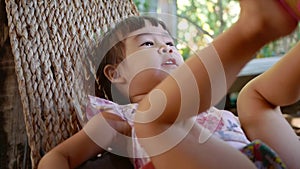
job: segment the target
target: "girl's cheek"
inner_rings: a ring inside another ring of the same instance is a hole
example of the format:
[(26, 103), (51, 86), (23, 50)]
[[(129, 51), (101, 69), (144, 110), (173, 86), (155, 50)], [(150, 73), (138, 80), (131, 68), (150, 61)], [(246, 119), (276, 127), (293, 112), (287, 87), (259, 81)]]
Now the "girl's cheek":
[(138, 73), (148, 69), (159, 69), (161, 62), (160, 64), (161, 59), (160, 61), (161, 56), (158, 55), (157, 48), (149, 48), (147, 49), (140, 50), (138, 51), (133, 53), (125, 58), (119, 65), (119, 67), (121, 67), (124, 72), (123, 73), (127, 74), (129, 79), (134, 77)]

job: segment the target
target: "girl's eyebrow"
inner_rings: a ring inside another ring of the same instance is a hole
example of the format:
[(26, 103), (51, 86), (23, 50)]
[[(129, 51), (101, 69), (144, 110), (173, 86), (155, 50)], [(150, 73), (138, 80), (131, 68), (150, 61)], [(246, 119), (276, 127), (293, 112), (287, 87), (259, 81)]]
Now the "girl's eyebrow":
[(135, 34), (127, 37), (127, 38), (132, 37), (134, 38), (132, 39), (136, 39), (142, 36), (152, 35), (156, 35), (168, 37), (172, 37), (167, 33), (163, 32), (157, 33), (159, 32), (145, 32), (143, 33)]
[(133, 39), (135, 40), (141, 37), (142, 36), (152, 35), (156, 35), (163, 36), (171, 38), (171, 37), (168, 33), (164, 33), (152, 32), (148, 33), (150, 32), (144, 32), (146, 33), (141, 33), (136, 35), (132, 35), (134, 36)]

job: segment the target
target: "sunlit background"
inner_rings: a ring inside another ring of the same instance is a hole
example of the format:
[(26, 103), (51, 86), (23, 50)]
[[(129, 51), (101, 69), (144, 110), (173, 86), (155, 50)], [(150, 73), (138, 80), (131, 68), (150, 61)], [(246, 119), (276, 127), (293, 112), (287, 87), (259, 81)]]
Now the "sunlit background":
[[(191, 53), (191, 52), (200, 48), (209, 42), (215, 37), (221, 33), (234, 23), (237, 20), (240, 10), (239, 4), (237, 0), (134, 0), (134, 1), (140, 12), (148, 12), (167, 13), (178, 17), (175, 21), (176, 24), (170, 28), (171, 32), (175, 33), (178, 41), (177, 47), (186, 59)], [(260, 58), (276, 56), (280, 56), (290, 49), (296, 43), (299, 38), (299, 30), (296, 30), (294, 34), (271, 43), (267, 45), (259, 51), (255, 57)]]

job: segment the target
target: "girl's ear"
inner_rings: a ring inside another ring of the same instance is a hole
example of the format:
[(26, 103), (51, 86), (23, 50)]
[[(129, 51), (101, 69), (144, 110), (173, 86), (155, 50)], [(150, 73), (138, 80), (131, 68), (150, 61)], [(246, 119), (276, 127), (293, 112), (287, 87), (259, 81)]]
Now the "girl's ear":
[(104, 74), (108, 79), (111, 83), (124, 83), (126, 82), (125, 78), (121, 76), (118, 72), (116, 67), (118, 66), (114, 65), (109, 65), (111, 64), (105, 66), (103, 72), (104, 70)]

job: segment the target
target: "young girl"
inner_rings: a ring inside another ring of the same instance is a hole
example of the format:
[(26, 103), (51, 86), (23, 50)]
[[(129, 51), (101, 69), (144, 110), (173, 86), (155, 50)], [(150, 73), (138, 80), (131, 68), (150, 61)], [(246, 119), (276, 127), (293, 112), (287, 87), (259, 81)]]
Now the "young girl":
[[(81, 131), (56, 147), (44, 156), (39, 164), (39, 168), (74, 168), (90, 158), (106, 150), (132, 158), (135, 168), (140, 168), (149, 163), (150, 157), (156, 168), (244, 168), (255, 168), (254, 164), (237, 149), (244, 149), (250, 143), (243, 132), (237, 119), (230, 112), (218, 110), (212, 106), (225, 94), (240, 70), (263, 45), (289, 33), (296, 27), (297, 22), (285, 12), (275, 0), (242, 0), (241, 5), (241, 12), (240, 19), (230, 29), (220, 36), (209, 46), (199, 53), (200, 57), (194, 55), (185, 63), (174, 45), (173, 40), (162, 22), (150, 17), (133, 17), (121, 22), (106, 37), (98, 50), (105, 54), (97, 72), (97, 86), (96, 95), (107, 100), (90, 96), (87, 111), (88, 117), (91, 118)], [(283, 167), (280, 159), (272, 159), (267, 162), (275, 162)], [(215, 92), (216, 84), (221, 84), (223, 90)], [(293, 160), (285, 159), (288, 165), (294, 166)], [(269, 154), (276, 156), (266, 145)], [(173, 129), (165, 135), (159, 135), (164, 131), (169, 131)], [(255, 140), (261, 133), (250, 138)], [(255, 127), (249, 125), (250, 133), (255, 133), (250, 130)], [(285, 151), (279, 151), (280, 155), (284, 155)], [(267, 10), (262, 10), (265, 6), (269, 6)], [(297, 155), (294, 149), (291, 155)], [(276, 20), (268, 20), (272, 17), (277, 18)], [(212, 61), (215, 67), (211, 69)], [(136, 134), (140, 138), (137, 141)]]

